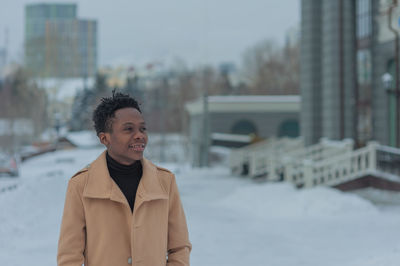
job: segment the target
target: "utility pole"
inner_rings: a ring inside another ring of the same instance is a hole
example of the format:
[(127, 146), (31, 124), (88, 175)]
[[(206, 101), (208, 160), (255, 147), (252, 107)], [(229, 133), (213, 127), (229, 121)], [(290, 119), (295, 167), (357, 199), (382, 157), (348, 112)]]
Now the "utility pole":
[(166, 121), (168, 118), (168, 108), (169, 110), (168, 101), (168, 87), (169, 89), (168, 77), (166, 73), (164, 73), (162, 79), (162, 83), (160, 89), (161, 94), (159, 94), (162, 98), (160, 102), (161, 109), (160, 111), (161, 115), (160, 132), (160, 152), (159, 159), (160, 157), (160, 162), (165, 162), (166, 160), (165, 149), (166, 151), (166, 125), (167, 125)]
[(207, 89), (206, 89), (203, 96), (203, 130), (201, 147), (200, 162), (200, 167), (208, 167), (209, 159), (208, 157), (209, 153), (209, 117), (208, 94)]
[(5, 29), (5, 33), (4, 48), (4, 63), (5, 67), (7, 65), (8, 55), (8, 46), (9, 32), (7, 26)]

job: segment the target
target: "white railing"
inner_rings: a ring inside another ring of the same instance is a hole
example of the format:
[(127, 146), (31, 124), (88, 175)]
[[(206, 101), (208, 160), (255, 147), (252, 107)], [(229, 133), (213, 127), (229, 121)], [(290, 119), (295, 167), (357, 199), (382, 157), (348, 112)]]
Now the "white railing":
[(383, 172), (389, 174), (397, 176), (400, 176), (400, 149), (381, 145), (377, 145), (377, 171)]
[(293, 152), (288, 155), (288, 160), (298, 161), (299, 158), (306, 158), (315, 161), (323, 160), (327, 158), (345, 153), (351, 152), (353, 149), (353, 140), (349, 139), (346, 139), (342, 141), (334, 141), (326, 139), (321, 139), (320, 143), (306, 147), (302, 147), (302, 149), (297, 150)]
[(338, 156), (342, 157), (351, 154), (353, 147), (353, 140), (332, 141), (325, 139), (321, 139), (320, 143), (307, 147), (303, 149), (287, 155), (284, 159), (285, 164), (283, 177), (284, 176), (285, 180), (289, 180), (297, 184), (299, 184), (305, 175), (309, 173), (303, 173), (303, 168), (305, 168), (307, 172), (307, 167), (315, 163), (324, 161), (334, 157)]
[(279, 154), (293, 150), (299, 149), (299, 148), (304, 146), (303, 138), (297, 138), (293, 139), (287, 138), (282, 138), (278, 139), (272, 138), (265, 141), (255, 143), (251, 145), (241, 148), (232, 151), (230, 158), (230, 167), (233, 173), (238, 174), (251, 176), (253, 177), (261, 175), (265, 173), (267, 167), (271, 164), (271, 160), (275, 160), (273, 157)]
[(273, 139), (244, 147), (233, 151), (231, 155), (231, 168), (233, 173), (245, 175), (252, 177), (258, 177), (263, 176), (272, 181), (283, 179), (283, 168), (291, 164), (295, 168), (297, 164), (301, 163), (299, 159), (309, 159), (315, 161), (323, 160), (325, 158), (329, 158), (333, 156), (346, 153), (351, 151), (353, 147), (353, 142), (349, 140), (341, 141), (331, 141), (324, 139), (319, 143), (311, 146), (305, 147), (302, 138), (291, 139), (289, 138), (284, 138), (280, 139)]
[[(246, 175), (252, 177), (264, 177), (270, 181), (286, 180), (293, 183), (300, 187), (309, 187), (320, 185), (335, 186), (355, 179), (363, 176), (383, 173), (394, 176), (400, 176), (400, 149), (393, 148), (380, 145), (376, 142), (371, 142), (365, 147), (353, 151), (353, 143), (351, 140), (335, 141), (323, 140), (319, 143), (305, 148), (302, 139), (297, 139), (286, 139), (272, 140), (235, 150), (231, 155), (231, 168), (234, 173)], [(244, 164), (247, 168), (243, 171), (234, 171), (234, 169), (243, 169)]]
[(263, 176), (271, 180), (280, 180), (280, 171), (283, 161), (280, 159), (283, 158), (285, 154), (289, 154), (294, 151), (300, 149), (304, 147), (304, 143), (302, 139), (298, 138), (299, 139), (282, 139), (281, 141), (277, 141), (273, 142), (269, 148), (268, 153), (264, 150), (257, 150), (256, 152), (252, 152), (249, 156), (249, 171), (248, 175), (254, 177), (259, 177)]
[(296, 165), (288, 165), (285, 168), (285, 180), (294, 183), (299, 187), (310, 187), (320, 185), (334, 186), (354, 179), (363, 176), (376, 172), (376, 152), (378, 144), (375, 142), (370, 142), (366, 147), (339, 155), (330, 157), (320, 161), (313, 161), (305, 159)]

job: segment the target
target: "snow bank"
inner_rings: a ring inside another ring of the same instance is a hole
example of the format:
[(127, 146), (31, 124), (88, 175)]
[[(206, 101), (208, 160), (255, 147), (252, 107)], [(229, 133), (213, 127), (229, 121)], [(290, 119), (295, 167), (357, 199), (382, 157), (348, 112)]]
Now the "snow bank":
[[(248, 179), (232, 176), (227, 167), (200, 169), (191, 169), (187, 163), (169, 163), (160, 164), (177, 174), (177, 181), (188, 222), (190, 238), (193, 245), (191, 256), (191, 265), (222, 266), (301, 266), (398, 266), (400, 259), (400, 216), (398, 210), (390, 209), (377, 209), (367, 201), (358, 196), (323, 187), (299, 190), (288, 184), (278, 183), (255, 183)], [(93, 160), (101, 153), (102, 149), (74, 149), (76, 150), (54, 152), (33, 158), (23, 163), (20, 178), (15, 179), (17, 188), (0, 193), (0, 265), (11, 266), (29, 265), (36, 266), (48, 266), (56, 264), (56, 252), (61, 218), (68, 179), (77, 171)], [(0, 185), (9, 185), (12, 180), (0, 178)]]
[[(14, 266), (25, 265), (55, 265), (58, 237), (64, 202), (67, 183), (70, 177), (97, 157), (104, 148), (99, 149), (72, 150), (49, 153), (33, 158), (22, 164), (20, 177), (15, 179), (15, 188), (1, 192), (0, 198), (0, 265)], [(0, 180), (2, 184), (7, 180)]]
[(374, 254), (374, 255), (369, 254), (364, 257), (365, 258), (354, 260), (356, 261), (351, 261), (350, 263), (342, 265), (343, 266), (399, 266), (400, 262), (400, 245), (399, 245), (381, 253), (378, 255)]
[(374, 205), (367, 201), (353, 194), (341, 192), (335, 189), (324, 187), (320, 187), (298, 190), (290, 184), (284, 183), (277, 184), (254, 184), (238, 188), (234, 193), (223, 199), (218, 203), (226, 207), (236, 206), (254, 214), (263, 216), (286, 217), (313, 216), (359, 215), (362, 214), (376, 214), (378, 211)]
[[(2, 211), (0, 215), (0, 235), (12, 236), (11, 231), (18, 235), (23, 233), (27, 228), (31, 228), (46, 222), (47, 212), (53, 210), (62, 210), (63, 194), (59, 192), (65, 190), (65, 179), (61, 178), (62, 172), (61, 172), (51, 174), (26, 181), (27, 182), (19, 183), (15, 189), (0, 194), (0, 200), (2, 208)], [(53, 188), (51, 190), (47, 189), (49, 187)]]

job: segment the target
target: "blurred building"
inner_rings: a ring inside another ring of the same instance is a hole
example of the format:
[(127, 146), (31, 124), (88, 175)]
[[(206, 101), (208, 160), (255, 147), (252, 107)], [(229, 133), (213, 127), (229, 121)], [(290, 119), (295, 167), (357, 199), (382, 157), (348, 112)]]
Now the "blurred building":
[(207, 97), (207, 101), (203, 98), (185, 105), (186, 109), (189, 115), (188, 130), (190, 150), (192, 163), (196, 166), (201, 166), (202, 156), (208, 153), (208, 146), (212, 145), (236, 147), (248, 144), (250, 142), (268, 138), (279, 137), (299, 137), (299, 115), (301, 102), (300, 96), (286, 95), (279, 95), (269, 96), (261, 95), (243, 96), (231, 95), (229, 96), (211, 96)]
[(114, 67), (108, 66), (104, 66), (106, 67), (99, 68), (98, 72), (106, 77), (107, 86), (111, 88), (125, 88), (128, 84), (130, 78), (134, 78), (138, 76), (137, 71), (134, 66), (128, 66), (120, 65)]
[(77, 8), (76, 4), (28, 4), (25, 9), (25, 62), (26, 66), (34, 76), (44, 78), (67, 78), (80, 77), (84, 78), (94, 76), (97, 68), (97, 20), (77, 19)]
[[(383, 0), (301, 0), (301, 91), (302, 99), (301, 122), (301, 133), (305, 138), (307, 144), (316, 143), (322, 137), (333, 139), (354, 138), (360, 146), (371, 140), (377, 140), (383, 144), (394, 145), (395, 134), (394, 129), (393, 113), (395, 102), (385, 89), (382, 80), (382, 75), (387, 72), (391, 72), (394, 77), (394, 33), (388, 30), (388, 13), (393, 1)], [(393, 18), (392, 25), (398, 30), (399, 7), (393, 9)]]

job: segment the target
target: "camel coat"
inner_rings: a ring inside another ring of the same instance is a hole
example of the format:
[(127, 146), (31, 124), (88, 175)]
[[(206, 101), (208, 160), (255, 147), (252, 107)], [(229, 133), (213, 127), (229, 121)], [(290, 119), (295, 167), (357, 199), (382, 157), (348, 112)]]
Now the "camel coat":
[(142, 159), (143, 174), (137, 190), (133, 214), (124, 195), (117, 185), (109, 175), (104, 151), (89, 167), (82, 170), (70, 179), (67, 190), (59, 240), (57, 261), (59, 266), (119, 266), (127, 265), (148, 266), (188, 266), (191, 247), (188, 237), (187, 226), (174, 175), (167, 170), (156, 166), (146, 159)]

